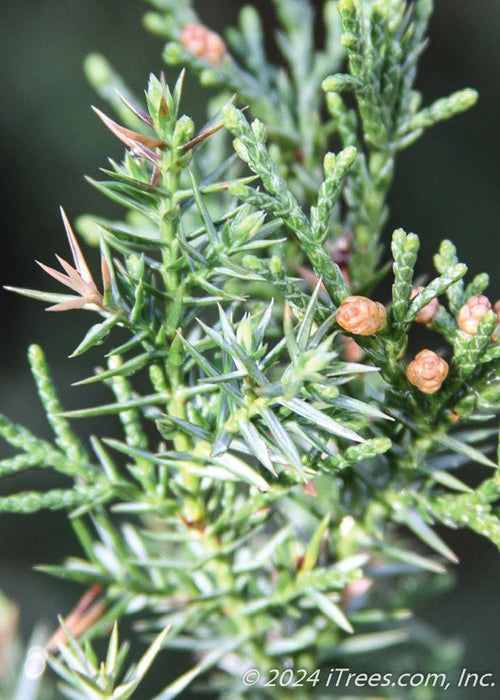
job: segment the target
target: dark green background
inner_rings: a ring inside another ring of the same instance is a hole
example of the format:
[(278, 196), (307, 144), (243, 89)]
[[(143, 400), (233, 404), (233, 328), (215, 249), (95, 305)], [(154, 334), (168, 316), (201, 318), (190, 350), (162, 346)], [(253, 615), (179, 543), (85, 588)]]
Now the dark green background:
[[(0, 122), (2, 185), (0, 283), (56, 289), (34, 264), (35, 258), (52, 264), (54, 252), (66, 253), (66, 242), (56, 207), (63, 203), (71, 218), (86, 212), (107, 213), (110, 206), (83, 181), (83, 173), (94, 175), (107, 156), (120, 157), (121, 148), (90, 111), (89, 104), (100, 103), (85, 82), (81, 66), (84, 56), (91, 51), (103, 52), (140, 95), (149, 73), (161, 71), (161, 41), (145, 33), (140, 18), (147, 5), (135, 0), (18, 0), (3, 7), (0, 46), (1, 85)], [(424, 90), (425, 102), (468, 85), (478, 89), (481, 97), (476, 109), (430, 131), (423, 140), (400, 156), (396, 182), (391, 194), (392, 216), (388, 231), (397, 225), (420, 234), (422, 242), (421, 272), (430, 268), (431, 256), (442, 237), (452, 237), (473, 274), (485, 270), (492, 277), (491, 298), (500, 297), (500, 281), (497, 272), (500, 249), (500, 96), (500, 3), (496, 0), (438, 0), (431, 30), (431, 44), (424, 58), (418, 85)], [(46, 314), (41, 305), (1, 292), (1, 329), (0, 386), (1, 410), (43, 434), (48, 434), (32, 385), (24, 354), (29, 343), (41, 342), (54, 368), (67, 407), (96, 402), (92, 392), (68, 387), (71, 382), (89, 374), (95, 357), (66, 360), (91, 319), (86, 313)], [(457, 588), (422, 607), (422, 616), (469, 643), (466, 658), (469, 669), (496, 672), (500, 689), (500, 630), (497, 600), (500, 559), (492, 546), (477, 537), (447, 532), (445, 537), (461, 556)], [(38, 618), (54, 620), (56, 612), (65, 612), (80, 592), (31, 571), (34, 562), (58, 562), (69, 548), (70, 532), (62, 516), (1, 517), (0, 522), (0, 587), (22, 606), (22, 632), (27, 635)], [(198, 2), (201, 15), (218, 30), (233, 21), (241, 2)], [(203, 122), (203, 90), (191, 91), (188, 86), (184, 108)], [(29, 478), (22, 486), (28, 488), (49, 483), (46, 475)], [(497, 698), (498, 692), (469, 691), (462, 697)], [(20, 486), (14, 478), (0, 483), (3, 494)], [(268, 2), (258, 3), (270, 27), (273, 21)]]

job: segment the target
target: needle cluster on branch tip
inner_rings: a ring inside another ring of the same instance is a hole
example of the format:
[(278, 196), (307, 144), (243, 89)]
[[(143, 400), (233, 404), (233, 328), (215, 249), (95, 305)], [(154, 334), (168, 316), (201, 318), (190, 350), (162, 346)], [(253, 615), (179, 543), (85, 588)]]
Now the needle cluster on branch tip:
[(129, 148), (131, 152), (143, 157), (155, 164), (159, 163), (160, 157), (155, 149), (164, 149), (168, 145), (161, 139), (144, 135), (120, 125), (111, 119), (96, 107), (92, 107), (94, 111), (112, 133)]
[(75, 606), (63, 621), (64, 626), (59, 626), (46, 644), (46, 648), (49, 653), (58, 651), (60, 645), (68, 644), (68, 633), (77, 638), (81, 636), (92, 627), (92, 626), (102, 615), (106, 607), (105, 600), (97, 600), (103, 589), (102, 585), (94, 584), (83, 595)]
[(101, 270), (103, 289), (102, 294), (98, 289), (80, 248), (65, 211), (61, 207), (61, 213), (73, 259), (74, 267), (58, 255), (56, 257), (64, 271), (64, 274), (38, 261), (37, 264), (48, 274), (62, 284), (76, 292), (79, 296), (56, 304), (46, 309), (50, 311), (64, 311), (84, 308), (102, 311), (104, 309), (103, 302), (103, 294), (109, 289), (111, 282), (110, 268), (104, 255), (101, 255)]

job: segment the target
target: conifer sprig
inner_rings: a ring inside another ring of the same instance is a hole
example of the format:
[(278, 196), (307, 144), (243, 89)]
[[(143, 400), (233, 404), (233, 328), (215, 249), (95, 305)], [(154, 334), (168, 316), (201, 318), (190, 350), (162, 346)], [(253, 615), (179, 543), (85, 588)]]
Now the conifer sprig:
[[(75, 265), (59, 258), (63, 273), (42, 265), (49, 275), (77, 293), (77, 297), (22, 288), (15, 290), (63, 310), (84, 309), (99, 315), (70, 357), (100, 348), (103, 358), (93, 374), (75, 385), (101, 383), (111, 394), (105, 403), (63, 411), (40, 347), (32, 346), (28, 357), (54, 439), (48, 442), (2, 416), (0, 434), (15, 452), (0, 460), (0, 477), (31, 469), (50, 469), (66, 478), (66, 488), (1, 496), (1, 511), (29, 513), (45, 508), (66, 510), (83, 551), (63, 564), (42, 567), (46, 572), (102, 591), (102, 599), (77, 630), (62, 626), (66, 641), (50, 660), (68, 697), (131, 697), (161, 647), (197, 650), (196, 664), (158, 694), (158, 699), (177, 697), (201, 677), (232, 699), (254, 692), (241, 684), (243, 670), (332, 666), (339, 658), (422, 642), (422, 628), (408, 621), (415, 588), (425, 594), (457, 559), (435, 525), (466, 526), (500, 546), (498, 466), (490, 450), (500, 407), (498, 308), (486, 298), (487, 274), (464, 283), (467, 272), (450, 241), (443, 241), (434, 259), (437, 275), (422, 286), (417, 276), (419, 237), (398, 228), (392, 236), (392, 262), (381, 265), (382, 236), (397, 152), (419, 138), (428, 127), (473, 105), (477, 95), (466, 89), (423, 109), (414, 82), (432, 8), (431, 0), (326, 0), (323, 9), (325, 44), (316, 50), (313, 6), (306, 0), (273, 3), (282, 27), (276, 38), (286, 67), (269, 64), (264, 47), (262, 24), (255, 7), (243, 9), (238, 27), (222, 38), (201, 24), (189, 0), (149, 0), (156, 10), (146, 16), (146, 26), (169, 39), (163, 55), (169, 64), (182, 64), (220, 91), (205, 123), (198, 127), (182, 110), (184, 70), (171, 90), (163, 77), (151, 76), (142, 104), (107, 63), (93, 55), (85, 65), (92, 82), (118, 115), (113, 119), (99, 108), (96, 115), (126, 149), (122, 162), (111, 162), (90, 184), (125, 210), (123, 221), (85, 220), (84, 234), (101, 245), (102, 286), (97, 286), (66, 215), (62, 217)], [(133, 617), (144, 635), (159, 635), (139, 664), (122, 679), (120, 668), (125, 653), (113, 628), (105, 664), (99, 664), (88, 642), (120, 618)], [(114, 417), (118, 433), (91, 436), (88, 445), (74, 434), (72, 422), (104, 416)], [(415, 321), (440, 334), (440, 348), (413, 353), (412, 330)], [(368, 296), (392, 266), (392, 299), (378, 302)], [(469, 462), (488, 473), (474, 488), (458, 468)], [(443, 665), (456, 657), (441, 641), (434, 650), (434, 663)]]

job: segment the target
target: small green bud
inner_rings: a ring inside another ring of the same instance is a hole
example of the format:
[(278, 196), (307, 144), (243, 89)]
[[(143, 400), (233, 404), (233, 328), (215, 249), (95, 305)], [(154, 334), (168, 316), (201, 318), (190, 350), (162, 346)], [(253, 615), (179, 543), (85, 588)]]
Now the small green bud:
[(355, 13), (355, 4), (354, 0), (339, 0), (337, 4), (338, 10), (341, 16), (350, 16)]
[(354, 161), (357, 155), (357, 149), (352, 146), (348, 146), (339, 153), (337, 158), (337, 162), (339, 170), (344, 171), (350, 167)]
[(195, 129), (193, 120), (189, 117), (183, 114), (177, 122), (174, 129), (173, 140), (174, 145), (180, 145), (188, 141), (192, 138)]
[(324, 79), (322, 83), (322, 87), (323, 91), (328, 92), (338, 92), (338, 75), (331, 75)]
[(323, 91), (330, 93), (340, 93), (349, 90), (355, 90), (360, 84), (353, 76), (345, 74), (335, 74), (330, 76), (329, 76), (323, 81), (322, 86)]
[(144, 274), (144, 258), (134, 253), (129, 255), (126, 261), (128, 271), (131, 277), (135, 279), (141, 279)]
[(208, 68), (201, 71), (199, 76), (200, 82), (203, 86), (207, 87), (211, 87), (217, 84), (218, 79), (218, 75), (216, 71), (212, 69)]
[(401, 228), (394, 231), (392, 239), (392, 248), (395, 258), (403, 257), (408, 255), (412, 257), (418, 253), (420, 245), (419, 237), (413, 233), (406, 234), (406, 232)]
[(167, 65), (177, 65), (183, 61), (184, 54), (181, 48), (178, 44), (174, 43), (168, 43), (165, 47), (163, 53), (163, 58)]
[(449, 239), (444, 239), (440, 245), (438, 253), (434, 255), (433, 260), (437, 271), (442, 273), (452, 265), (458, 262), (456, 253), (456, 249), (453, 243)]
[(156, 128), (162, 135), (165, 131), (165, 127), (168, 122), (169, 115), (173, 115), (175, 111), (171, 93), (167, 86), (165, 85), (152, 74), (149, 79), (148, 88), (146, 95), (149, 112)]
[(258, 211), (249, 215), (243, 219), (234, 221), (231, 227), (231, 239), (234, 241), (239, 243), (244, 242), (254, 237), (258, 232), (262, 226), (265, 220), (265, 213)]
[(236, 334), (237, 340), (245, 352), (249, 355), (251, 355), (253, 350), (253, 330), (251, 322), (249, 317), (245, 316), (241, 321), (238, 326)]
[(149, 369), (149, 374), (151, 382), (156, 392), (159, 393), (163, 392), (167, 390), (167, 386), (163, 369), (157, 364), (152, 364)]
[(180, 337), (177, 333), (174, 338), (171, 345), (167, 361), (167, 368), (169, 372), (174, 368), (181, 366), (184, 360), (185, 354), (185, 350)]
[(230, 183), (229, 190), (232, 195), (242, 200), (247, 192), (248, 187), (242, 183), (235, 182), (237, 183)]
[(255, 118), (251, 125), (252, 130), (256, 138), (260, 143), (265, 143), (267, 136), (266, 130), (262, 122)]
[(324, 172), (326, 177), (331, 176), (334, 174), (335, 169), (337, 161), (337, 157), (334, 153), (329, 152), (325, 156), (323, 164)]
[(255, 270), (259, 269), (261, 265), (259, 258), (254, 255), (248, 254), (243, 256), (242, 263), (244, 267)]
[(347, 49), (355, 49), (358, 44), (358, 38), (353, 34), (349, 32), (345, 32), (347, 33), (342, 34), (340, 38), (340, 43)]
[(108, 362), (108, 367), (110, 370), (114, 370), (119, 369), (122, 365), (123, 364), (121, 356), (117, 355), (113, 355), (109, 357)]
[(79, 235), (84, 239), (86, 243), (92, 246), (98, 246), (101, 238), (101, 228), (92, 215), (80, 215), (75, 222), (75, 227)]
[(325, 353), (318, 349), (314, 349), (305, 352), (301, 354), (297, 362), (296, 366), (301, 376), (312, 375), (325, 369), (331, 362), (331, 353)]
[(152, 33), (161, 36), (169, 36), (171, 29), (171, 23), (161, 14), (154, 12), (147, 12), (143, 18), (143, 22), (146, 29)]
[(231, 103), (229, 103), (223, 108), (222, 113), (222, 118), (225, 126), (229, 131), (233, 132), (238, 131), (241, 126), (242, 122), (244, 118), (240, 111)]
[(339, 388), (333, 385), (323, 385), (320, 390), (321, 392), (321, 396), (328, 399), (332, 399), (337, 397), (340, 393)]
[(352, 463), (387, 452), (391, 448), (392, 444), (391, 439), (384, 437), (380, 438), (376, 438), (369, 440), (362, 444), (349, 447), (346, 451), (345, 454), (346, 459)]
[(465, 110), (475, 105), (479, 97), (478, 92), (473, 89), (468, 88), (456, 93), (452, 96), (451, 103), (452, 109), (455, 111), (460, 111)]
[(242, 27), (253, 32), (260, 32), (262, 28), (259, 14), (256, 9), (256, 8), (250, 5), (245, 5), (240, 12), (239, 19)]
[(238, 138), (234, 140), (233, 145), (234, 149), (241, 159), (248, 163), (250, 158), (248, 150), (241, 140)]
[(269, 264), (269, 268), (272, 274), (274, 275), (278, 275), (282, 270), (282, 262), (281, 260), (278, 256), (274, 255), (270, 258)]
[[(329, 112), (333, 115), (337, 115), (339, 112), (343, 111), (344, 106), (343, 101), (339, 94), (334, 91), (328, 91), (326, 97), (326, 101)], [(323, 86), (324, 86), (326, 81), (324, 81)]]
[(471, 296), (482, 294), (486, 290), (489, 285), (489, 275), (486, 273), (480, 273), (474, 277), (472, 281), (467, 286), (465, 294), (466, 298), (468, 298)]
[(109, 63), (105, 57), (97, 53), (91, 53), (84, 59), (84, 71), (90, 83), (98, 88), (107, 85), (112, 78), (112, 71)]

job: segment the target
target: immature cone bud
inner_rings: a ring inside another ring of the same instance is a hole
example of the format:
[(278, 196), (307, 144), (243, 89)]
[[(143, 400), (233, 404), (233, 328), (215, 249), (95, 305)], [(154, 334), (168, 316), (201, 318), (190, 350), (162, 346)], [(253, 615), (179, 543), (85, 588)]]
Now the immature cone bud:
[(194, 23), (191, 23), (184, 26), (181, 31), (180, 38), (180, 42), (186, 50), (195, 55), (214, 65), (220, 64), (226, 55), (226, 45), (220, 36), (203, 25)]
[(500, 324), (500, 300), (497, 300), (493, 306), (493, 310), (496, 314), (498, 319), (498, 322), (496, 327), (491, 337), (492, 342), (498, 342), (499, 338)]
[[(436, 316), (439, 310), (439, 303), (436, 297), (426, 305), (420, 310), (415, 318), (415, 323), (425, 324), (429, 324)], [(420, 286), (413, 289), (410, 298), (413, 299), (424, 290), (424, 287)]]
[(431, 350), (425, 349), (417, 354), (414, 359), (408, 366), (406, 375), (411, 384), (425, 394), (432, 394), (438, 391), (441, 387), (448, 374), (449, 370), (448, 363)]
[(463, 305), (459, 311), (457, 321), (459, 328), (470, 335), (475, 335), (478, 329), (479, 324), (484, 315), (491, 309), (491, 304), (487, 297), (483, 295), (474, 295)]
[(384, 327), (386, 323), (386, 311), (383, 305), (366, 297), (360, 296), (348, 296), (343, 301), (336, 315), (336, 322), (345, 330), (356, 335), (368, 336), (376, 333)]

